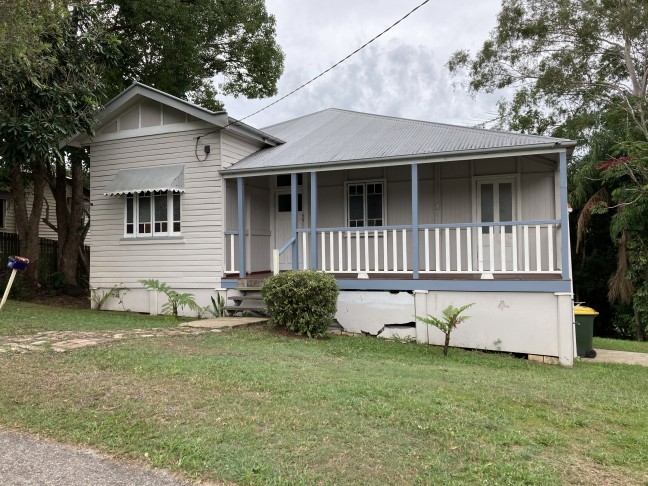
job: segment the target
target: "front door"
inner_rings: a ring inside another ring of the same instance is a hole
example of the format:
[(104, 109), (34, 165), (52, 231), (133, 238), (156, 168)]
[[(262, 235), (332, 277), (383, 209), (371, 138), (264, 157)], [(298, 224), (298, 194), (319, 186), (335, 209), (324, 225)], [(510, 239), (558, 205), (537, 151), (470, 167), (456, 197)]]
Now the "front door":
[[(278, 190), (275, 194), (275, 215), (274, 248), (281, 249), (292, 237), (291, 212), (291, 195), (290, 191)], [(280, 270), (292, 270), (292, 252), (290, 247), (279, 257), (279, 266)], [(298, 225), (303, 224), (302, 199), (301, 190), (298, 194), (298, 210), (297, 217)], [(300, 256), (299, 269), (302, 265), (302, 251), (300, 251)]]
[[(482, 223), (513, 221), (517, 220), (516, 195), (516, 180), (512, 178), (498, 178), (497, 180), (487, 179), (477, 181), (477, 221)], [(492, 226), (492, 235), (489, 227), (483, 227), (479, 230), (481, 234), (477, 234), (477, 256), (480, 270), (487, 272), (492, 271), (511, 271), (513, 267), (513, 226)]]

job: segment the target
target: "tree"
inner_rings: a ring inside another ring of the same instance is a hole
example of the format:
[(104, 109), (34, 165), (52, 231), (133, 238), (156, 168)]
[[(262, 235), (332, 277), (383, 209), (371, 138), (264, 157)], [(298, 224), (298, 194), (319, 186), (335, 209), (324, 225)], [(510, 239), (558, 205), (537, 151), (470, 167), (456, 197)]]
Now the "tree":
[[(264, 0), (100, 0), (104, 22), (121, 41), (119, 63), (108, 72), (106, 79), (113, 97), (135, 81), (140, 81), (180, 98), (207, 101), (214, 109), (217, 94), (243, 95), (250, 98), (267, 97), (276, 94), (276, 84), (283, 70), (284, 55), (276, 42), (275, 18), (266, 11)], [(212, 78), (219, 75), (224, 81), (217, 87)]]
[[(618, 245), (616, 270), (609, 279), (609, 290), (608, 295), (611, 302), (619, 302), (631, 306), (634, 314), (634, 337), (638, 340), (645, 340), (647, 336), (648, 308), (648, 220), (646, 216), (648, 212), (648, 142), (626, 142), (615, 146), (616, 157), (597, 164), (593, 168), (591, 164), (585, 166), (581, 171), (590, 173), (589, 181), (598, 181), (600, 187), (585, 203), (579, 215), (577, 234), (577, 247), (581, 242), (590, 219), (597, 214), (612, 213), (610, 228), (610, 236)], [(594, 170), (599, 174), (591, 174)]]
[[(95, 20), (119, 40), (119, 51), (114, 63), (106, 66), (101, 76), (107, 93), (103, 100), (116, 95), (135, 81), (140, 81), (181, 98), (188, 99), (214, 111), (223, 109), (222, 103), (217, 99), (219, 94), (242, 94), (253, 99), (276, 94), (276, 83), (283, 70), (283, 54), (276, 42), (275, 21), (273, 16), (268, 14), (263, 0), (100, 0), (95, 3), (101, 15)], [(57, 223), (56, 227), (59, 243), (58, 265), (67, 287), (76, 285), (76, 271), (79, 259), (85, 264), (82, 249), (89, 222), (84, 205), (82, 180), (84, 175), (83, 168), (89, 168), (88, 153), (66, 149), (66, 165), (58, 164), (49, 179), (56, 202)], [(212, 78), (219, 74), (224, 80), (222, 86), (216, 86)], [(68, 186), (73, 194), (68, 198)]]
[(586, 141), (586, 136), (598, 126), (600, 111), (623, 111), (632, 127), (644, 140), (648, 140), (647, 112), (648, 56), (648, 2), (639, 0), (504, 0), (495, 29), (474, 58), (466, 51), (458, 51), (449, 59), (448, 68), (455, 74), (467, 69), (469, 90), (491, 92), (504, 88), (514, 88), (513, 100), (500, 104), (503, 121), (512, 129), (529, 132), (544, 133), (557, 129), (563, 135)]
[[(70, 4), (62, 1), (36, 2), (25, 0), (10, 0), (2, 3), (0, 10), (0, 156), (2, 164), (9, 174), (12, 186), (12, 198), (21, 252), (32, 261), (25, 275), (34, 281), (40, 250), (38, 228), (42, 212), (44, 187), (52, 163), (64, 163), (58, 147), (60, 141), (78, 132), (91, 132), (103, 95), (100, 69), (110, 60), (115, 39), (104, 31), (96, 20), (96, 9), (86, 3)], [(26, 194), (29, 189), (33, 194), (33, 202), (28, 212)]]
[[(492, 92), (505, 87), (513, 91), (512, 99), (500, 103), (501, 124), (513, 130), (579, 139), (581, 148), (579, 157), (570, 164), (570, 201), (579, 212), (577, 250), (581, 249), (591, 218), (607, 213), (611, 228), (610, 236), (617, 247), (617, 264), (609, 283), (609, 300), (633, 304), (637, 323), (639, 301), (632, 296), (632, 290), (643, 288), (643, 278), (629, 271), (630, 261), (648, 258), (648, 247), (634, 244), (648, 237), (637, 224), (640, 214), (648, 220), (648, 209), (642, 198), (626, 200), (621, 197), (634, 183), (629, 172), (621, 177), (620, 168), (631, 170), (629, 165), (620, 165), (612, 172), (602, 169), (601, 162), (630, 154), (618, 152), (619, 143), (623, 141), (625, 149), (635, 143), (648, 141), (647, 115), (648, 57), (648, 2), (637, 0), (504, 0), (493, 32), (474, 56), (464, 50), (454, 53), (447, 66), (456, 75), (467, 71), (469, 90)], [(637, 175), (642, 161), (634, 152), (632, 170)], [(609, 241), (606, 236), (593, 246), (601, 248)], [(599, 270), (588, 278), (606, 278)], [(641, 328), (637, 325), (636, 337), (641, 337)]]

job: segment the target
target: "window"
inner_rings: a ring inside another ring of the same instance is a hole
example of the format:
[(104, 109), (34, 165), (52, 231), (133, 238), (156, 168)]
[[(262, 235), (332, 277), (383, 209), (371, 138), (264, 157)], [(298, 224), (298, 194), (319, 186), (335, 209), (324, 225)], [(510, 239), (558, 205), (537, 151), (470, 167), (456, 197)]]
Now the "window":
[(132, 194), (126, 196), (124, 237), (166, 236), (177, 235), (181, 233), (181, 208), (180, 193), (175, 193), (171, 191), (157, 191)]
[[(291, 187), (291, 174), (283, 174), (276, 177), (276, 187)], [(297, 173), (297, 182), (298, 186), (302, 186), (303, 180), (302, 173)]]
[[(502, 222), (514, 220), (514, 185), (513, 181), (497, 182), (482, 182), (478, 182), (479, 194), (479, 208), (480, 222)], [(505, 226), (505, 233), (512, 233), (512, 226)], [(482, 233), (489, 233), (488, 227), (482, 227)]]
[(373, 182), (349, 183), (347, 186), (347, 205), (348, 227), (384, 226), (384, 182)]

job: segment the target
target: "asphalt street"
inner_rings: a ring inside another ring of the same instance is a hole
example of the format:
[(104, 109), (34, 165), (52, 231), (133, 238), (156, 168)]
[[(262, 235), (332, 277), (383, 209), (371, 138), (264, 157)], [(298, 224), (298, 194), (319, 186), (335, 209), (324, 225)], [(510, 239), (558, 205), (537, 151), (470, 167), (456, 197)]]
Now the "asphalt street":
[(38, 439), (29, 435), (0, 429), (0, 486), (25, 486), (29, 485), (48, 486), (133, 486), (188, 486), (191, 484), (174, 478), (166, 472), (118, 462), (104, 457), (93, 451)]

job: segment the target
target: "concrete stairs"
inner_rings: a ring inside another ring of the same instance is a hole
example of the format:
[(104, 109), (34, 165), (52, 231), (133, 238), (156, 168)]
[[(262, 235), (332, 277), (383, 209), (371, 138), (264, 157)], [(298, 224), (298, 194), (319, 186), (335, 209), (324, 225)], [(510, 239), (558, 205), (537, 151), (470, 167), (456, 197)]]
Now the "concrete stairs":
[(267, 316), (267, 308), (261, 296), (261, 287), (264, 282), (260, 279), (240, 279), (238, 287), (234, 290), (238, 291), (239, 295), (231, 296), (227, 300), (232, 302), (224, 307), (227, 316), (232, 316), (238, 315), (245, 316)]

